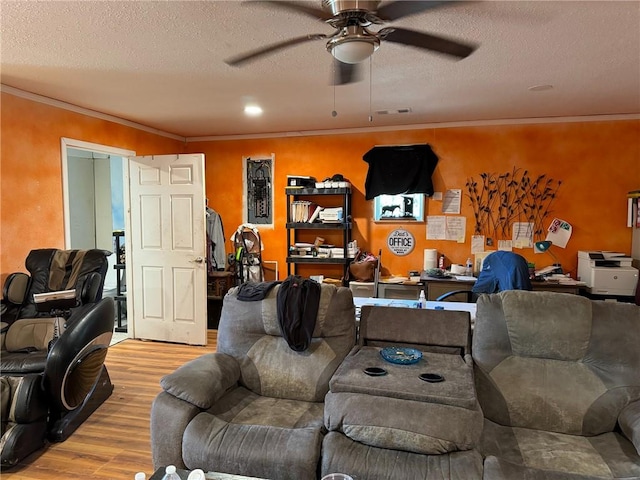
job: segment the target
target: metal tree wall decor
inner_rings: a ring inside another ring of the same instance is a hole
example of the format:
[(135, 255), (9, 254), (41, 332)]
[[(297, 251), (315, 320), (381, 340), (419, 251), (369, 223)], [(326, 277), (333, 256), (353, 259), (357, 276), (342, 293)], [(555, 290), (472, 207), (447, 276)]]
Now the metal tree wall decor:
[(500, 174), (490, 173), (481, 173), (479, 181), (472, 177), (468, 179), (466, 183), (467, 195), (470, 199), (473, 210), (475, 223), (474, 233), (478, 235), (484, 235), (488, 237), (505, 238), (511, 238), (511, 228), (514, 222), (530, 222), (533, 226), (533, 237), (541, 238), (545, 231), (545, 219), (551, 212), (551, 207), (562, 181), (546, 177), (545, 173), (534, 178), (530, 176), (528, 171), (514, 168), (513, 171)]

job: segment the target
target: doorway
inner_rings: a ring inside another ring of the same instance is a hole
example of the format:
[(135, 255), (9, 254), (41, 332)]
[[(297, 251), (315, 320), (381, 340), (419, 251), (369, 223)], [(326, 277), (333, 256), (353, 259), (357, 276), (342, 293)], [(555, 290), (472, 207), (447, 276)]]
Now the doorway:
[(103, 296), (112, 296), (116, 302), (116, 336), (125, 338), (131, 335), (127, 326), (126, 269), (127, 248), (117, 248), (124, 247), (126, 242), (125, 212), (128, 208), (128, 193), (127, 157), (135, 155), (135, 152), (108, 146), (62, 138), (62, 163), (65, 230), (65, 249), (82, 249), (97, 248), (115, 252), (107, 258), (109, 262), (104, 288)]

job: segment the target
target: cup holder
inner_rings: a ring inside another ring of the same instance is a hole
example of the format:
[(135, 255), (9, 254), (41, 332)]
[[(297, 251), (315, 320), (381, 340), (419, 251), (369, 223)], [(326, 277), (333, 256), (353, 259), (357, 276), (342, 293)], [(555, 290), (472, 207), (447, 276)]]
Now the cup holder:
[(420, 379), (429, 383), (435, 383), (444, 381), (444, 377), (442, 375), (435, 373), (424, 373), (419, 375)]
[(387, 374), (387, 372), (384, 368), (376, 367), (368, 367), (363, 370), (365, 374), (366, 374), (370, 376), (382, 376)]

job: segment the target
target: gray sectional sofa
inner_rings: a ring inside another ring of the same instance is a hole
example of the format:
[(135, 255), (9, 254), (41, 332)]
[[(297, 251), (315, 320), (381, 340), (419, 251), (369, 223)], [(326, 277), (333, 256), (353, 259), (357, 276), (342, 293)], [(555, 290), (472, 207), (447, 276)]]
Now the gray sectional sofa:
[[(239, 301), (237, 287), (226, 294), (218, 334), (218, 351), (189, 362), (161, 380), (162, 391), (155, 399), (150, 416), (154, 467), (170, 464), (189, 469), (199, 468), (270, 479), (315, 479), (332, 472), (345, 472), (360, 480), (395, 479), (409, 480), (454, 479), (458, 480), (640, 478), (640, 306), (592, 301), (582, 297), (554, 293), (511, 291), (479, 297), (472, 348), (468, 313), (460, 312), (377, 307), (364, 308), (358, 342), (351, 291), (322, 284), (317, 320), (309, 348), (301, 352), (293, 351), (282, 336), (277, 320), (277, 285), (262, 301)], [(387, 376), (370, 378), (361, 372), (366, 366), (380, 365), (379, 349), (387, 345), (410, 346), (424, 351), (423, 359), (415, 365), (385, 365)], [(420, 373), (434, 370), (445, 375), (444, 383), (430, 384), (417, 379)]]
[(482, 296), (479, 300), (472, 346), (477, 394), (486, 419), (479, 449), (485, 458), (485, 478), (495, 480), (516, 478), (537, 479), (640, 479), (640, 307), (631, 304), (594, 301), (575, 295), (517, 291), (507, 291), (499, 294)]

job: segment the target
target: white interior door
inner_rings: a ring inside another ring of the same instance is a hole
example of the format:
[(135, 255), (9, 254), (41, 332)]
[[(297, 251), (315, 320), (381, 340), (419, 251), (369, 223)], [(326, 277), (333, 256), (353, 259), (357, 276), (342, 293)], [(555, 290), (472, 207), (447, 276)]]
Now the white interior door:
[(129, 157), (129, 185), (131, 218), (131, 254), (127, 259), (127, 270), (130, 280), (127, 290), (130, 299), (128, 317), (135, 338), (201, 345), (207, 345), (206, 270), (205, 251), (206, 247), (204, 174), (204, 154), (199, 154)]

